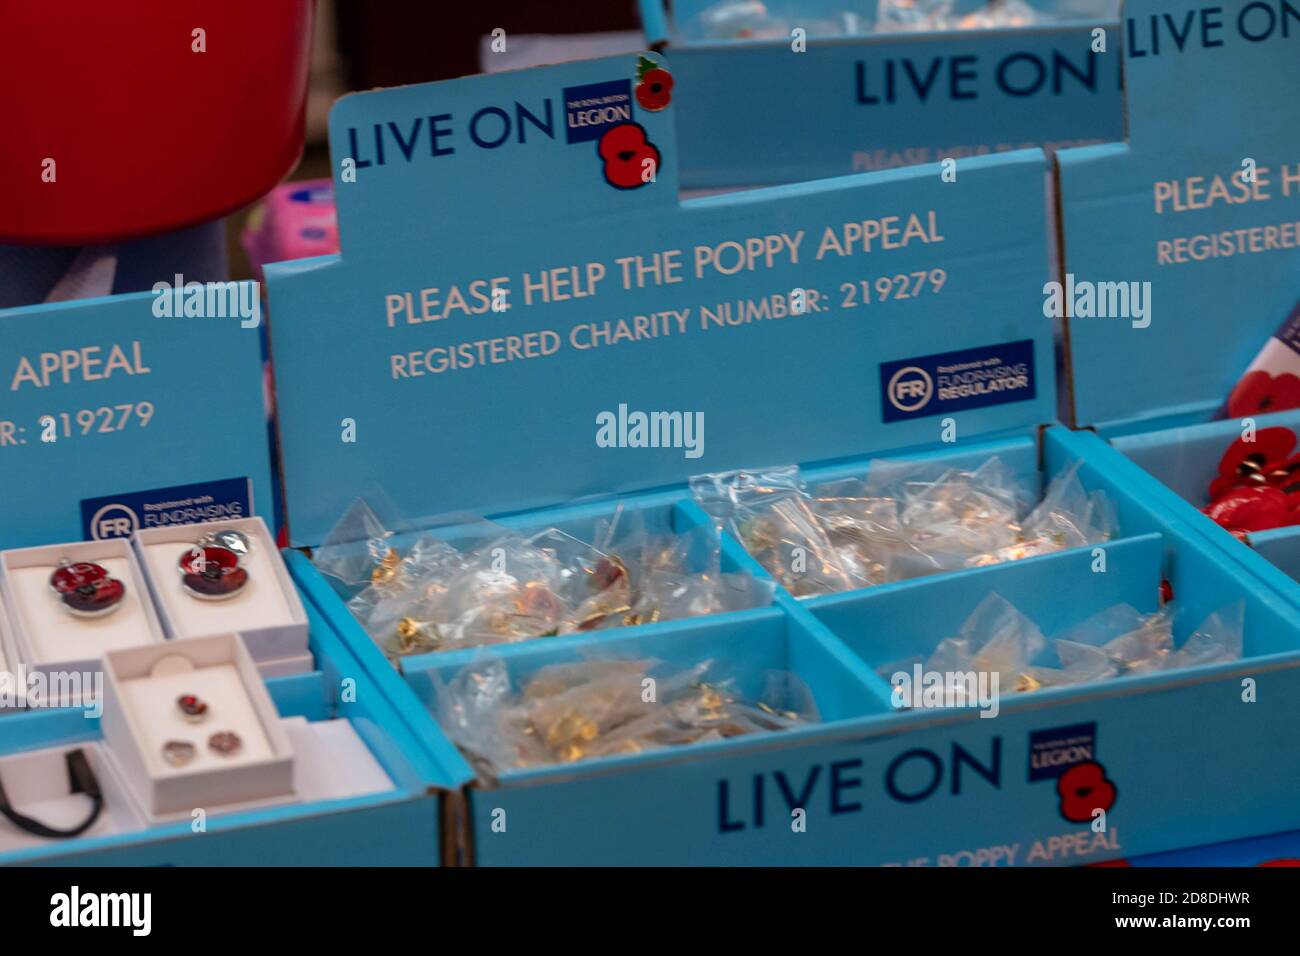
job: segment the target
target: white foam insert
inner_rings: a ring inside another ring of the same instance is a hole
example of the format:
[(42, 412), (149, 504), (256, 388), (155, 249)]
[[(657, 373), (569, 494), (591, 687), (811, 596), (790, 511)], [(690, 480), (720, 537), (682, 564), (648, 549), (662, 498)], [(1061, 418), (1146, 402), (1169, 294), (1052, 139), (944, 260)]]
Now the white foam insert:
[(313, 672), (316, 668), (315, 658), (308, 653), (294, 657), (257, 660), (257, 667), (263, 678), (268, 678), (303, 674)]
[[(99, 660), (106, 651), (164, 641), (164, 635), (148, 595), (148, 589), (133, 550), (127, 541), (116, 539), (11, 550), (0, 553), (0, 570), (3, 574), (3, 590), (14, 627), (13, 641), (19, 658), (30, 667), (45, 670), (62, 670), (99, 671)], [(49, 585), (50, 578), (63, 560), (96, 562), (125, 584), (125, 595), (115, 611), (98, 618), (80, 618), (70, 614)]]
[[(293, 792), (283, 796), (215, 805), (201, 802), (194, 805), (204, 807), (212, 817), (244, 811), (385, 793), (394, 790), (394, 784), (347, 720), (309, 722), (303, 717), (283, 718), (280, 723), (294, 750)], [(153, 812), (140, 804), (136, 811), (150, 824), (160, 824), (192, 819), (192, 809), (162, 813)], [(140, 796), (132, 791), (132, 798), (138, 800)]]
[[(294, 752), (258, 671), (240, 636), (231, 635), (168, 641), (165, 645), (114, 651), (105, 656), (102, 728), (105, 738), (130, 785), (150, 814), (167, 814), (195, 808), (286, 796), (292, 792)], [(208, 717), (198, 725), (186, 722), (177, 705), (177, 697), (190, 693), (200, 696), (209, 706)], [(164, 759), (161, 748), (170, 739), (192, 742), (197, 750), (192, 761), (175, 768)], [(232, 730), (243, 739), (239, 752), (223, 757), (208, 749), (210, 734)], [(154, 670), (163, 660), (174, 666), (164, 674)]]
[(338, 799), (387, 792), (394, 788), (392, 781), (358, 735), (349, 720), (336, 719), (309, 723), (305, 721), (290, 731), (296, 754), (303, 755), (296, 765), (295, 782), (298, 795), (305, 800)]
[[(191, 818), (191, 811), (185, 810), (167, 814), (152, 814), (140, 801), (140, 796), (126, 785), (121, 765), (107, 744), (96, 742), (9, 755), (0, 757), (0, 778), (15, 810), (55, 828), (71, 828), (85, 819), (91, 805), (87, 796), (70, 794), (65, 752), (81, 748), (86, 754), (104, 796), (104, 807), (96, 823), (83, 834), (84, 838), (143, 830), (148, 826)], [(294, 792), (283, 797), (225, 805), (197, 804), (210, 809), (210, 818), (250, 809), (341, 799), (391, 792), (395, 785), (346, 719), (311, 722), (296, 716), (279, 721), (295, 752), (293, 779)], [(38, 846), (66, 845), (71, 850), (77, 841), (47, 839), (25, 833), (0, 815), (0, 853)]]
[[(91, 808), (90, 798), (82, 794), (71, 794), (65, 753), (80, 749), (84, 752), (99, 784), (105, 804), (97, 821), (80, 836), (86, 838), (141, 830), (145, 823), (116, 768), (99, 743), (86, 743), (15, 754), (0, 757), (0, 776), (11, 804), (16, 811), (56, 829), (68, 829), (83, 822)], [(0, 815), (0, 853), (40, 846), (73, 845), (76, 841), (44, 838), (27, 833)]]
[[(265, 521), (259, 517), (244, 519), (148, 529), (137, 533), (135, 541), (167, 634), (173, 638), (203, 637), (217, 634), (240, 633), (256, 661), (295, 657), (306, 653), (308, 638), (307, 615)], [(250, 553), (240, 560), (249, 575), (246, 585), (232, 597), (216, 601), (197, 599), (184, 590), (177, 562), (207, 533), (228, 528), (238, 530), (251, 540)]]

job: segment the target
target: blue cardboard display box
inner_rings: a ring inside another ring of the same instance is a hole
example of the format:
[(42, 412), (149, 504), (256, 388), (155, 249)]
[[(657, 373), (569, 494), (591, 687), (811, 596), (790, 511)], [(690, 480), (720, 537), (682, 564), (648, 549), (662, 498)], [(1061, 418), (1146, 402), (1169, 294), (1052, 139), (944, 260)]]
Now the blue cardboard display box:
[[(6, 398), (0, 409), (0, 549), (125, 538), (137, 530), (252, 515), (270, 507), (271, 464), (264, 416), (262, 354), (253, 283), (182, 286), (179, 301), (168, 292), (142, 293), (0, 312), (0, 365), (5, 371)], [(73, 839), (37, 839), (0, 820), (0, 862), (80, 864), (439, 864), (442, 850), (440, 802), (450, 780), (315, 610), (307, 604), (311, 671), (268, 681), (276, 708), (321, 759), (300, 760), (296, 799), (258, 806), (208, 807), (181, 822), (154, 822), (101, 749), (99, 707), (41, 707), (0, 713), (0, 779), (13, 809), (54, 826), (76, 823), (91, 805), (87, 797), (68, 791), (67, 772), (51, 768), (76, 748), (88, 754), (104, 795), (104, 810), (93, 827)], [(24, 666), (6, 646), (5, 696), (26, 686)], [(354, 768), (357, 780), (349, 780), (336, 767)]]
[[(1247, 572), (1171, 504), (1136, 490), (1111, 451), (1090, 436), (1054, 427), (1053, 322), (1040, 308), (1049, 271), (1042, 153), (1034, 150), (970, 160), (951, 183), (932, 165), (678, 203), (671, 109), (616, 116), (575, 119), (571, 110), (628, 103), (644, 62), (627, 57), (349, 96), (331, 114), (342, 253), (269, 268), (291, 542), (316, 547), (355, 496), (377, 486), (418, 526), (445, 526), (448, 512), (487, 514), (511, 528), (587, 527), (620, 506), (649, 513), (654, 525), (685, 530), (705, 520), (683, 487), (688, 475), (782, 461), (803, 463), (812, 481), (866, 473), (879, 455), (966, 466), (994, 455), (1035, 488), (1077, 461), (1084, 487), (1105, 492), (1119, 509), (1120, 535), (1104, 545), (802, 601), (780, 591), (772, 607), (497, 647), (515, 685), (544, 664), (593, 656), (726, 661), (746, 688), (767, 668), (792, 669), (811, 686), (824, 722), (795, 730), (509, 773), (479, 782), (433, 719), (440, 683), (475, 657), (462, 651), (406, 657), (395, 670), (305, 556), (290, 559), (295, 580), (429, 750), (466, 787), (447, 812), (464, 863), (721, 863), (1038, 864), (1090, 862), (1287, 829), (1300, 822), (1291, 792), (1300, 767), (1300, 609)], [(1192, 620), (1240, 599), (1245, 609), (1241, 660), (1005, 697), (995, 721), (968, 710), (895, 710), (878, 665), (934, 647), (991, 591), (1023, 607), (1050, 637), (1119, 602), (1154, 611), (1165, 580)], [(602, 412), (619, 406), (699, 411), (708, 423), (704, 447), (604, 447), (593, 437)], [(1113, 794), (1104, 829), (1073, 822), (1059, 774), (1084, 759), (1099, 764)], [(1014, 385), (997, 391), (962, 386), (954, 368), (1013, 368)], [(735, 540), (722, 539), (729, 562), (763, 574)], [(437, 220), (449, 237), (430, 254), (427, 223)], [(1246, 680), (1268, 686), (1253, 704), (1242, 700)], [(1214, 731), (1188, 734), (1190, 713)], [(789, 308), (812, 291), (812, 308)]]
[[(444, 845), (441, 830), (444, 770), (419, 746), (380, 690), (312, 609), (312, 650), (319, 668), (311, 673), (271, 679), (266, 682), (281, 718), (301, 718), (337, 740), (336, 722), (344, 732), (342, 747), (351, 748), (358, 740), (375, 763), (364, 772), (382, 771), (390, 785), (376, 791), (349, 795), (327, 789), (319, 799), (258, 808), (229, 810), (213, 807), (185, 821), (147, 824), (131, 813), (121, 790), (108, 791), (100, 823), (80, 836), (64, 840), (25, 841), (22, 847), (0, 847), (0, 864), (47, 864), (71, 866), (236, 865), (388, 865), (437, 866)], [(29, 787), (18, 777), (37, 753), (89, 747), (102, 740), (98, 720), (73, 707), (25, 712), (0, 718), (0, 774), (15, 805), (30, 795), (30, 805), (15, 807), (49, 820), (52, 807), (64, 814), (67, 800), (44, 793), (28, 794)], [(84, 817), (86, 806), (70, 810), (75, 818)]]
[[(764, 5), (780, 28), (775, 36), (713, 40), (688, 31), (714, 0), (675, 0), (670, 14), (666, 0), (639, 0), (646, 44), (667, 54), (676, 83), (682, 184), (691, 188), (782, 183), (1009, 151), (1030, 146), (1054, 147), (1120, 140), (1125, 132), (1119, 58), (1122, 41), (1114, 8), (1098, 19), (1071, 18), (1048, 3), (1034, 4), (1046, 19), (1027, 27), (825, 36), (818, 24), (842, 20), (846, 4), (832, 0), (778, 0)], [(860, 29), (869, 29), (876, 16), (876, 3), (851, 5)], [(793, 52), (791, 30), (801, 27), (806, 30), (806, 50)], [(1105, 52), (1098, 52), (1094, 30), (1105, 30)], [(978, 6), (958, 3), (958, 13)]]
[[(1225, 417), (1227, 398), (1253, 358), (1290, 314), (1300, 295), (1300, 129), (1294, 120), (1300, 79), (1294, 68), (1300, 53), (1300, 8), (1293, 3), (1233, 3), (1213, 8), (1139, 0), (1125, 8), (1150, 48), (1155, 33), (1165, 38), (1163, 56), (1125, 57), (1130, 122), (1127, 142), (1057, 153), (1061, 200), (1062, 271), (1080, 288), (1104, 282), (1143, 294), (1145, 316), (1104, 315), (1067, 297), (1066, 346), (1070, 404), (1062, 417), (1097, 433), (1088, 439), (1124, 480), (1181, 517), (1224, 550), (1255, 579), (1266, 581), (1294, 603), (1300, 602), (1300, 533), (1293, 527), (1247, 534), (1248, 548), (1201, 512), (1223, 454), (1232, 442), (1271, 426), (1297, 427), (1300, 411), (1267, 412), (1265, 404), (1243, 416)], [(1197, 111), (1189, 116), (1173, 107), (1188, 89), (1197, 91)], [(1171, 48), (1168, 24), (1178, 25), (1185, 42)]]

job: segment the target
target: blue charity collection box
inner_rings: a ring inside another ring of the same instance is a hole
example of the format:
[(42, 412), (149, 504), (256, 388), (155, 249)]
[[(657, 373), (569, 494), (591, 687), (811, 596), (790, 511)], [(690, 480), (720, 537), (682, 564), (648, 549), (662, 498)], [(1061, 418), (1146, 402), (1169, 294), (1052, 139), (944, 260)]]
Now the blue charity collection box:
[(890, 2), (846, 3), (841, 0), (779, 0), (758, 4), (689, 0), (639, 0), (645, 42), (668, 56), (676, 82), (681, 183), (692, 188), (789, 182), (1037, 147), (1055, 148), (1121, 140), (1124, 135), (1118, 2), (1039, 1), (988, 6), (975, 2), (919, 4)]
[[(516, 691), (552, 665), (591, 660), (721, 661), (745, 693), (757, 693), (770, 670), (794, 672), (814, 697), (820, 720), (788, 730), (490, 773), (458, 754), (442, 724), (458, 674), (485, 659), (479, 650), (430, 651), (389, 660), (347, 607), (351, 590), (292, 553), (288, 565), (302, 592), (458, 788), (443, 804), (457, 862), (476, 864), (793, 863), (912, 865), (1080, 864), (1119, 860), (1295, 829), (1300, 622), (1282, 545), (1245, 549), (1159, 480), (1183, 479), (1193, 428), (1239, 431), (1240, 423), (1204, 424), (1294, 294), (1295, 252), (1252, 259), (1274, 302), (1227, 334), (1210, 302), (1230, 296), (1225, 279), (1150, 261), (1167, 221), (1152, 219), (1152, 186), (1208, 168), (1237, 169), (1247, 140), (1261, 171), (1295, 155), (1289, 126), (1252, 126), (1253, 112), (1219, 120), (1235, 97), (1293, 95), (1280, 81), (1296, 33), (1263, 29), (1243, 4), (1226, 8), (1220, 26), (1199, 26), (1189, 4), (1131, 3), (1126, 72), (1130, 135), (1124, 144), (1061, 151), (1051, 163), (1037, 147), (962, 159), (953, 178), (937, 163), (681, 201), (677, 145), (689, 135), (690, 74), (673, 50), (347, 96), (330, 116), (342, 252), (268, 268), (290, 545), (366, 550), (367, 540), (340, 541), (330, 530), (358, 495), (380, 494), (406, 520), (386, 541), (399, 555), (426, 534), (453, 544), (476, 540), (479, 516), (524, 533), (553, 528), (587, 541), (617, 514), (682, 538), (713, 524), (687, 485), (693, 475), (792, 462), (818, 488), (899, 468), (973, 470), (993, 459), (1038, 494), (1068, 474), (1115, 509), (1112, 533), (1092, 545), (813, 597), (778, 573), (770, 602), (738, 611), (504, 644), (489, 649)], [(1145, 614), (1175, 602), (1174, 644), (1189, 652), (1198, 623), (1227, 606), (1241, 610), (1240, 656), (1001, 697), (996, 720), (969, 708), (900, 707), (889, 665), (928, 654), (991, 594), (1002, 596), (1053, 638), (1120, 604)], [(1061, 300), (1059, 266), (1092, 281), (1151, 280), (1155, 311), (1104, 320)], [(707, 427), (693, 448), (600, 441), (598, 427), (640, 409), (698, 413)], [(1215, 135), (1190, 129), (1175, 105), (1192, 82), (1222, 98)], [(771, 575), (726, 529), (718, 537), (723, 570)], [(1140, 24), (1164, 25), (1167, 11), (1184, 39), (1179, 55), (1156, 56)], [(636, 92), (652, 69), (674, 75), (668, 98)], [(1246, 227), (1235, 204), (1228, 224), (1198, 223), (1194, 232)], [(430, 222), (451, 239), (428, 244)]]
[[(1300, 823), (1300, 537), (1293, 528), (1232, 534), (1202, 512), (1226, 448), (1300, 423), (1295, 411), (1224, 415), (1224, 397), (1300, 296), (1295, 60), (1300, 14), (1284, 0), (1199, 8), (1183, 0), (1139, 0), (1095, 17), (1041, 4), (1032, 26), (953, 33), (860, 33), (836, 5), (766, 3), (763, 22), (718, 21), (707, 4), (645, 1), (645, 53), (350, 95), (331, 110), (330, 140), (341, 252), (266, 267), (280, 460), (269, 449), (261, 303), (253, 284), (162, 283), (151, 292), (0, 312), (0, 462), (5, 496), (0, 509), (0, 785), (28, 825), (0, 822), (0, 862), (138, 864), (695, 864), (1040, 865), (1288, 862)], [(342, 556), (375, 566), (438, 542), (467, 550), (481, 542), (491, 528), (593, 541), (617, 520), (687, 543), (685, 562), (756, 582), (743, 608), (494, 645), (388, 656), (352, 611), (363, 586), (323, 572)], [(994, 472), (1033, 500), (1067, 486), (1105, 517), (1095, 537), (850, 589), (806, 588), (807, 568), (756, 557), (754, 526), (717, 521), (695, 476), (794, 464), (813, 495), (898, 477)], [(450, 721), (466, 676), (487, 665), (516, 694), (570, 663), (718, 665), (741, 697), (759, 699), (776, 672), (797, 677), (817, 718), (780, 729), (502, 770), (458, 748)], [(1170, 652), (1187, 664), (1053, 686), (1029, 667), (980, 706), (935, 706), (897, 681), (965, 627), (995, 594), (1053, 641), (1121, 605), (1144, 618), (1174, 606)], [(219, 549), (234, 550), (230, 603), (187, 604)], [(360, 496), (402, 518), (378, 533), (336, 524)], [(1240, 630), (1239, 654), (1198, 654), (1215, 614)], [(788, 183), (684, 201), (679, 188)], [(650, 442), (636, 421), (682, 422)], [(73, 589), (50, 591), (59, 572), (80, 574)]]
[[(257, 293), (254, 283), (197, 285), (0, 312), (7, 392), (1, 422), (4, 500), (0, 523), (0, 643), (5, 685), (0, 690), (0, 778), (7, 806), (27, 823), (0, 822), (0, 862), (113, 865), (438, 863), (443, 847), (440, 804), (452, 781), (311, 604), (298, 598), (262, 515), (270, 510), (272, 473), (267, 436)], [(189, 618), (172, 564), (210, 529), (241, 529), (250, 543), (248, 588), (211, 619)], [(120, 589), (109, 614), (83, 619), (66, 613), (47, 584), (63, 566), (102, 569)], [(178, 722), (166, 688), (180, 681), (206, 688), (210, 717), (197, 727)], [(243, 753), (207, 755), (202, 745), (235, 727)], [(172, 767), (162, 755), (188, 756), (189, 765)], [(167, 564), (163, 574), (152, 573), (155, 557)]]

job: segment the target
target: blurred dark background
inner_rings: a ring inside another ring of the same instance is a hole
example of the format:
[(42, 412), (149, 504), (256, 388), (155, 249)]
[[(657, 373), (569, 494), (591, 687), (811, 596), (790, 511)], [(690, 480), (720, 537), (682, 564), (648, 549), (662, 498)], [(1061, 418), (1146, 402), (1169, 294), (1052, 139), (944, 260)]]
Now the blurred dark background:
[[(288, 180), (329, 178), (330, 167), (326, 135), (328, 110), (333, 101), (346, 92), (448, 79), (480, 72), (483, 42), (497, 27), (507, 32), (506, 66), (531, 35), (597, 34), (626, 32), (629, 36), (610, 40), (635, 45), (639, 22), (636, 0), (565, 0), (561, 2), (476, 2), (470, 6), (439, 0), (412, 3), (395, 0), (318, 0), (314, 40), (306, 141), (303, 158)], [(251, 278), (254, 273), (239, 238), (254, 207), (250, 207), (228, 218), (227, 237), (230, 272), (234, 278)]]

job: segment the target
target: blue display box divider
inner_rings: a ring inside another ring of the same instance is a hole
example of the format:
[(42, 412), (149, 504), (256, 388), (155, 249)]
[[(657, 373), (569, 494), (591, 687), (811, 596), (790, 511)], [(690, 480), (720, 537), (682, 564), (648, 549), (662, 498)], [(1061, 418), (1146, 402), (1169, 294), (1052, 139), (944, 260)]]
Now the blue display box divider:
[[(190, 820), (105, 835), (50, 841), (39, 847), (0, 852), (0, 864), (41, 864), (67, 866), (266, 865), (390, 865), (437, 866), (443, 846), (441, 828), (446, 772), (412, 736), (379, 687), (364, 671), (311, 605), (307, 606), (311, 630), (310, 646), (319, 667), (315, 672), (267, 680), (267, 687), (281, 717), (302, 717), (310, 721), (347, 720), (393, 783), (393, 789), (382, 793), (222, 813), (212, 807), (201, 832), (196, 832)], [(72, 707), (23, 712), (0, 718), (0, 759), (23, 752), (94, 742), (100, 739), (99, 721)]]
[[(693, 188), (781, 183), (981, 155), (1031, 146), (1067, 146), (1119, 140), (1125, 131), (1119, 55), (1123, 40), (1113, 10), (1102, 19), (1061, 19), (1019, 28), (909, 32), (826, 36), (817, 25), (841, 19), (846, 5), (835, 0), (793, 0), (763, 4), (784, 28), (772, 36), (713, 40), (690, 34), (689, 25), (712, 0), (674, 2), (675, 21), (668, 13), (666, 0), (639, 0), (646, 43), (665, 53), (673, 67), (680, 104), (678, 123), (682, 185)], [(876, 3), (852, 4), (859, 23), (869, 28), (876, 16)], [(806, 28), (806, 50), (793, 52), (791, 30)], [(1105, 30), (1105, 52), (1094, 52), (1094, 29)], [(1050, 16), (1052, 3), (1033, 4)]]
[[(1267, 582), (1294, 603), (1300, 603), (1300, 531), (1288, 528), (1246, 535), (1249, 548), (1202, 513), (1222, 455), (1233, 441), (1268, 426), (1300, 427), (1300, 411), (1225, 416), (1228, 395), (1251, 361), (1300, 300), (1300, 230), (1295, 213), (1300, 192), (1300, 130), (1295, 121), (1295, 104), (1300, 92), (1300, 6), (1235, 2), (1207, 9), (1190, 2), (1129, 0), (1124, 13), (1145, 36), (1145, 56), (1124, 55), (1129, 125), (1127, 141), (1058, 153), (1056, 158), (1061, 200), (1062, 272), (1090, 282), (1149, 281), (1147, 318), (1072, 316), (1067, 317), (1066, 417), (1095, 431), (1096, 454), (1113, 458), (1115, 472), (1220, 546), (1252, 576)], [(1150, 32), (1155, 22), (1193, 25), (1184, 48), (1176, 53), (1166, 32), (1162, 55), (1152, 55)], [(1181, 109), (1189, 90), (1195, 91), (1196, 110)]]
[[(317, 548), (352, 501), (379, 486), (412, 528), (463, 540), (475, 524), (445, 515), (484, 515), (515, 529), (563, 528), (580, 536), (619, 507), (643, 513), (652, 528), (685, 531), (706, 520), (685, 489), (690, 474), (799, 461), (811, 483), (865, 473), (880, 455), (969, 468), (995, 455), (1025, 484), (1037, 490), (1076, 461), (1085, 488), (1104, 491), (1119, 510), (1120, 535), (1100, 546), (800, 602), (779, 589), (770, 608), (494, 647), (516, 683), (547, 663), (609, 654), (686, 662), (718, 657), (749, 688), (766, 668), (792, 669), (811, 686), (824, 721), (797, 730), (477, 778), (434, 720), (439, 682), (475, 659), (473, 650), (409, 656), (392, 665), (346, 609), (346, 597), (300, 554), (289, 560), (298, 585), (462, 792), (445, 807), (458, 859), (467, 863), (1080, 863), (1294, 828), (1300, 820), (1288, 783), (1300, 765), (1300, 610), (1244, 570), (1167, 503), (1135, 489), (1117, 456), (1094, 436), (1049, 426), (1056, 405), (1052, 323), (1041, 307), (1048, 268), (1044, 156), (1036, 150), (972, 159), (950, 183), (937, 164), (679, 203), (671, 104), (654, 111), (632, 104), (641, 58), (623, 57), (347, 96), (331, 112), (331, 144), (340, 214), (341, 254), (268, 267), (290, 541)], [(1154, 611), (1166, 580), (1182, 609), (1175, 640), (1213, 610), (1244, 601), (1244, 657), (1238, 661), (1006, 697), (996, 720), (968, 709), (896, 711), (877, 668), (895, 655), (934, 648), (992, 591), (1023, 605), (1049, 637), (1120, 601)], [(1117, 788), (1104, 833), (1070, 820), (1052, 774), (1030, 766), (1035, 746), (1072, 738)], [(874, 248), (870, 255), (768, 256), (765, 237), (801, 233), (824, 244), (825, 230), (887, 213), (941, 224), (928, 241)], [(617, 407), (699, 410), (709, 424), (707, 449), (604, 447), (593, 436), (601, 411)], [(822, 308), (723, 327), (700, 319), (701, 304), (765, 300), (780, 290), (818, 290)], [(589, 346), (592, 322), (691, 308), (674, 333)], [(934, 272), (945, 272), (942, 288), (852, 307), (861, 278)], [(986, 402), (947, 386), (947, 366), (968, 362), (1017, 372), (1013, 385)], [(697, 265), (729, 240), (756, 257), (725, 276)], [(637, 162), (653, 155), (654, 176), (636, 181), (598, 145), (607, 136)], [(722, 536), (727, 566), (764, 574), (737, 542)], [(628, 108), (589, 135), (591, 101)], [(660, 282), (674, 251), (688, 264), (680, 282)], [(558, 347), (529, 351), (523, 336), (551, 332)], [(1265, 685), (1254, 704), (1242, 702), (1245, 678)], [(489, 307), (493, 287), (507, 290), (508, 308)]]

